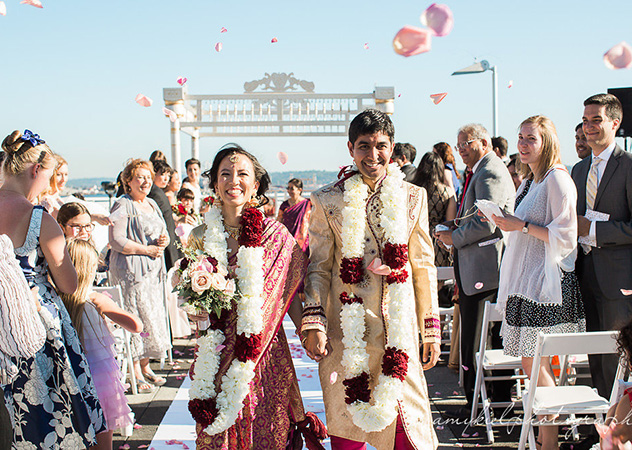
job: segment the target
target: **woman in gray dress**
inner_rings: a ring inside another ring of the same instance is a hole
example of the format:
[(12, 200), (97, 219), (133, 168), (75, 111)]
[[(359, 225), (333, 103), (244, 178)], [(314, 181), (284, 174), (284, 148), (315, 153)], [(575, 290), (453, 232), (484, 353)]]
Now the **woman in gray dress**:
[(147, 381), (159, 386), (167, 382), (164, 378), (156, 375), (149, 365), (149, 358), (162, 358), (171, 345), (166, 326), (166, 314), (163, 300), (165, 277), (165, 269), (163, 255), (164, 249), (169, 243), (166, 227), (159, 208), (155, 202), (147, 196), (152, 186), (153, 170), (151, 163), (135, 158), (125, 167), (121, 177), (126, 194), (119, 198), (112, 208), (110, 218), (113, 224), (109, 233), (109, 240), (112, 250), (110, 261), (110, 272), (113, 283), (121, 286), (125, 309), (141, 318), (145, 331), (139, 335), (132, 335), (132, 352), (135, 362), (134, 367), (140, 393), (152, 392), (152, 388)]

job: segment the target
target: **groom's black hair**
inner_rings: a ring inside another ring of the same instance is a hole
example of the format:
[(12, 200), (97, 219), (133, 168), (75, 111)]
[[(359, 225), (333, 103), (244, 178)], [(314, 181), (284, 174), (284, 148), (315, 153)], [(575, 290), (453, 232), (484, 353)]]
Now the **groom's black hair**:
[(380, 132), (388, 136), (393, 144), (395, 133), (394, 126), (389, 116), (385, 113), (376, 109), (367, 109), (356, 116), (349, 125), (349, 140), (353, 145), (360, 135), (372, 135)]

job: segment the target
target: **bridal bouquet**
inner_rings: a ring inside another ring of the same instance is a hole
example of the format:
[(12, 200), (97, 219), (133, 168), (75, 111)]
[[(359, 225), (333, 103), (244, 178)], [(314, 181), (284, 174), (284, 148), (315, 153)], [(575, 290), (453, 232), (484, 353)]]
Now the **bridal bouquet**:
[(192, 250), (184, 248), (185, 256), (176, 262), (171, 281), (173, 292), (177, 292), (185, 301), (181, 306), (188, 314), (197, 314), (201, 311), (214, 312), (218, 318), (223, 310), (231, 308), (231, 302), (236, 294), (236, 286), (234, 281), (229, 275), (228, 270), (213, 257), (207, 255), (201, 250)]

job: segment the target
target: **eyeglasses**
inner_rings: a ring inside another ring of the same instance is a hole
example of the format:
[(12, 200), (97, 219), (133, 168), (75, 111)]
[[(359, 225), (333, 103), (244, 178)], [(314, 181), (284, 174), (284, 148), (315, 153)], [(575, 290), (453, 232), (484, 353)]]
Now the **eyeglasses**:
[(66, 225), (71, 228), (72, 228), (75, 233), (78, 233), (82, 231), (91, 232), (94, 230), (95, 226), (92, 222), (88, 224), (82, 225)]
[(480, 139), (473, 139), (462, 143), (458, 143), (456, 144), (456, 148), (459, 150), (466, 149), (464, 148), (469, 147), (470, 144)]

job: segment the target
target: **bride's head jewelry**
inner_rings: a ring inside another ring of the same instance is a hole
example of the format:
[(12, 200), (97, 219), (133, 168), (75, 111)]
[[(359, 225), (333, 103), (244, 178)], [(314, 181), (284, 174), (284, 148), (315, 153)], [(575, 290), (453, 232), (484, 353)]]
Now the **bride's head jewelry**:
[(232, 163), (236, 163), (238, 161), (239, 157), (240, 156), (236, 153), (234, 153), (229, 157), (229, 161)]

